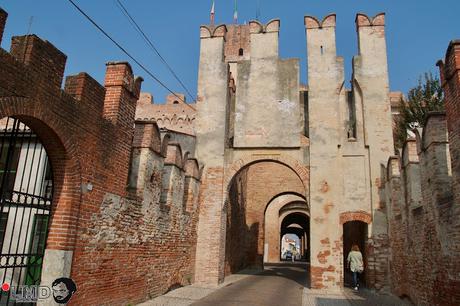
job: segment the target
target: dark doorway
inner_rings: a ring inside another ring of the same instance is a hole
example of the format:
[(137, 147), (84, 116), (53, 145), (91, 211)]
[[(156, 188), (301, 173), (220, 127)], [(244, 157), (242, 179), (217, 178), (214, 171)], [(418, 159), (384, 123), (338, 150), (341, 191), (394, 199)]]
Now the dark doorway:
[(352, 273), (347, 267), (347, 258), (349, 253), (351, 249), (354, 244), (358, 245), (359, 248), (363, 256), (365, 270), (360, 276), (360, 284), (365, 287), (367, 260), (366, 251), (365, 247), (367, 238), (368, 226), (366, 223), (359, 221), (351, 221), (343, 224), (343, 252), (344, 274), (344, 286), (352, 286)]

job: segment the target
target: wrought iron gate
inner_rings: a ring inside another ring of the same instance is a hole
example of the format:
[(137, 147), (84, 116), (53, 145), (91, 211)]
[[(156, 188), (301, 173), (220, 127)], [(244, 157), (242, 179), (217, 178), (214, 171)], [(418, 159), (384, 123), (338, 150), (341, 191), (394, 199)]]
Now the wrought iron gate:
[(11, 288), (6, 291), (7, 286), (2, 288), (0, 298), (0, 305), (15, 305), (16, 301), (11, 296), (26, 286), (39, 285), (41, 278), (41, 272), (52, 202), (53, 187), (51, 166), (45, 150), (36, 134), (27, 126), (17, 119), (8, 117), (0, 120), (0, 231), (0, 278), (1, 284), (8, 284)]

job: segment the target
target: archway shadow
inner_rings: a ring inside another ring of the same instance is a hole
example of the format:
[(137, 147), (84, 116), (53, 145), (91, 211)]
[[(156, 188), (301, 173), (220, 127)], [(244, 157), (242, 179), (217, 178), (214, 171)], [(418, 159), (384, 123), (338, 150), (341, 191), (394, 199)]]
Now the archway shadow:
[(277, 276), (285, 278), (292, 280), (296, 282), (301, 286), (309, 288), (310, 286), (309, 268), (307, 264), (297, 264), (265, 264), (264, 269), (259, 275), (264, 276)]

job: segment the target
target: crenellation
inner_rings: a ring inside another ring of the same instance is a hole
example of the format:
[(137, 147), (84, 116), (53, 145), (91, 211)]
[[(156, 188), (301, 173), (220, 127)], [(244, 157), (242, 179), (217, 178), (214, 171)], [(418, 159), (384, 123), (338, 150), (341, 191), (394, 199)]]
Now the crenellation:
[[(433, 112), (428, 115), (426, 126), (415, 130), (416, 139), (411, 138), (407, 139), (402, 150), (401, 167), (401, 187), (394, 179), (390, 179), (386, 186), (386, 200), (391, 202), (394, 207), (392, 213), (388, 210), (391, 257), (392, 262), (390, 274), (392, 291), (409, 296), (412, 301), (417, 304), (454, 305), (457, 299), (456, 292), (451, 291), (452, 286), (459, 283), (456, 278), (452, 277), (440, 283), (439, 276), (451, 270), (457, 257), (453, 248), (455, 236), (453, 229), (455, 225), (450, 221), (456, 213), (452, 189), (454, 185), (453, 176), (455, 172), (451, 166), (449, 135), (447, 130), (446, 115), (441, 112)], [(388, 169), (393, 162), (396, 169), (396, 158), (390, 158), (388, 162)], [(429, 288), (438, 283), (437, 290), (440, 295), (436, 294)], [(398, 213), (395, 206), (401, 203), (405, 204)], [(431, 271), (432, 264), (438, 266), (437, 271)], [(421, 262), (420, 258), (429, 259)]]
[(188, 158), (186, 161), (185, 168), (186, 174), (188, 177), (192, 177), (197, 180), (200, 180), (201, 178), (201, 173), (199, 164), (197, 159), (193, 158)]
[(103, 112), (103, 116), (113, 124), (125, 129), (125, 131), (133, 130), (132, 129), (135, 118), (136, 102), (140, 94), (140, 87), (143, 79), (134, 77), (130, 64), (126, 62), (108, 62), (106, 65), (105, 81), (104, 86), (106, 90)]
[(435, 202), (443, 202), (452, 197), (452, 175), (450, 157), (446, 119), (445, 113), (437, 112), (429, 113), (426, 124), (424, 128), (421, 140), (422, 152), (422, 161), (425, 166), (432, 165), (436, 165), (436, 167), (429, 168), (425, 171), (432, 197)]
[(172, 213), (175, 209), (179, 208), (181, 212), (184, 212), (184, 203), (183, 203), (187, 190), (184, 190), (185, 180), (185, 174), (183, 166), (184, 164), (183, 160), (182, 149), (179, 143), (170, 142), (168, 143), (167, 154), (164, 163), (164, 168), (162, 174), (162, 182), (163, 190), (161, 194), (160, 203)]
[(183, 168), (183, 162), (182, 149), (179, 143), (171, 142), (168, 143), (167, 153), (165, 161), (165, 164), (171, 165), (175, 165), (177, 167), (181, 169)]
[(381, 26), (385, 26), (385, 13), (381, 12), (383, 13), (378, 13), (378, 14), (371, 18), (366, 15), (367, 14), (362, 13), (358, 13), (356, 16), (356, 23), (357, 27), (366, 27), (366, 26), (370, 27)]
[(60, 90), (64, 74), (64, 72), (67, 56), (55, 47), (49, 42), (41, 39), (35, 35), (27, 35), (25, 36), (16, 36), (12, 38), (10, 53), (16, 60), (25, 64), (30, 69), (39, 74), (44, 83), (51, 85), (49, 90)]
[(410, 211), (419, 207), (422, 205), (421, 175), (421, 172), (419, 158), (417, 150), (417, 144), (415, 139), (408, 139), (405, 143), (403, 148), (402, 155), (402, 160), (403, 176), (404, 188), (406, 196), (406, 205)]
[(219, 24), (221, 25), (214, 26), (210, 26), (202, 25), (200, 28), (200, 37), (201, 39), (210, 38), (223, 37), (224, 39), (227, 31), (227, 26), (223, 24)]
[(183, 201), (186, 213), (190, 213), (198, 209), (198, 202), (199, 190), (201, 175), (199, 164), (197, 160), (193, 158), (190, 158), (186, 160), (185, 168), (184, 197)]
[(86, 73), (81, 72), (77, 75), (71, 76), (66, 77), (65, 81), (64, 90), (65, 92), (81, 103), (85, 103), (89, 107), (93, 108), (96, 112), (102, 114), (104, 105), (105, 93), (106, 93), (105, 88), (90, 76)]
[(280, 22), (277, 18), (264, 25), (257, 21), (249, 21), (250, 36), (251, 61), (259, 59), (266, 59), (272, 57), (278, 58), (279, 54), (279, 36)]
[(331, 27), (335, 28), (336, 26), (336, 15), (337, 14), (333, 13), (324, 17), (322, 21), (313, 16), (305, 16), (304, 19), (304, 23), (307, 29), (318, 29)]
[(160, 131), (158, 126), (155, 122), (151, 121), (145, 121), (135, 120), (135, 129), (132, 147), (137, 148), (148, 148), (152, 150), (157, 153), (161, 153), (161, 136)]

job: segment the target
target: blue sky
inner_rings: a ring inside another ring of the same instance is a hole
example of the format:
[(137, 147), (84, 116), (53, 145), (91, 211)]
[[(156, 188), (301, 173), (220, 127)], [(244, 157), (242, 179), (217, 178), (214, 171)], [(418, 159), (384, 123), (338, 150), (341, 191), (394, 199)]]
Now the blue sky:
[[(441, 2), (422, 0), (334, 0), (259, 0), (261, 7), (261, 21), (267, 21), (273, 18), (281, 18), (280, 53), (283, 58), (301, 58), (301, 81), (306, 82), (306, 43), (303, 15), (312, 15), (320, 18), (332, 12), (337, 13), (337, 41), (338, 55), (345, 57), (347, 79), (351, 78), (351, 57), (357, 53), (357, 40), (354, 21), (357, 11), (372, 16), (382, 11), (386, 13), (386, 28), (391, 90), (406, 91), (415, 84), (419, 76), (428, 70), (437, 73), (435, 64), (444, 54), (450, 40), (460, 37), (460, 0), (445, 0)], [(10, 14), (2, 44), (3, 49), (9, 49), (11, 35), (27, 34), (30, 17), (34, 16), (31, 31), (52, 43), (69, 56), (65, 75), (86, 71), (102, 84), (106, 61), (127, 60), (126, 56), (104, 37), (65, 0), (0, 0), (0, 6)], [(199, 25), (208, 23), (211, 0), (121, 0), (195, 97), (198, 70), (199, 48)], [(182, 88), (134, 30), (115, 4), (115, 0), (75, 0), (79, 5), (128, 50), (174, 91), (183, 92)], [(135, 73), (144, 77), (143, 91), (152, 92), (156, 102), (163, 102), (167, 91), (159, 86), (138, 67), (133, 64)], [(231, 23), (233, 14), (233, 0), (216, 0), (216, 23)], [(238, 0), (239, 21), (243, 23), (255, 18), (257, 0)]]

